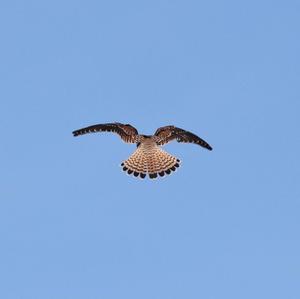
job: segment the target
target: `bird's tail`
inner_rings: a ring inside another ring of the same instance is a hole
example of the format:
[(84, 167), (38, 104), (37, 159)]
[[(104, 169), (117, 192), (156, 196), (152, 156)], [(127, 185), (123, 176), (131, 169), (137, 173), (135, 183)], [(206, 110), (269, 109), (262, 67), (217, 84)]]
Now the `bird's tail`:
[(140, 147), (138, 147), (136, 151), (125, 161), (121, 165), (124, 171), (137, 177), (145, 178), (147, 173), (151, 179), (157, 178), (159, 176), (163, 177), (163, 176), (171, 174), (174, 171), (180, 166), (180, 160), (161, 149), (162, 148), (157, 147), (148, 151)]

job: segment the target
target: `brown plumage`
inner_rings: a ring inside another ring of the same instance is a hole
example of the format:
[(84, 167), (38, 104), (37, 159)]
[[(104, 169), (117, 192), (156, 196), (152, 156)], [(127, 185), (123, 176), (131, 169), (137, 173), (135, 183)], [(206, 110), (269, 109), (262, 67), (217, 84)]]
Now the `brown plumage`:
[(140, 135), (134, 127), (128, 124), (114, 123), (108, 123), (106, 124), (100, 124), (87, 127), (74, 131), (72, 135), (77, 136), (89, 133), (100, 132), (113, 132), (117, 134), (127, 143), (137, 143), (137, 150), (125, 161), (121, 165), (124, 171), (136, 177), (146, 178), (147, 173), (151, 179), (161, 176), (168, 175), (175, 171), (180, 165), (180, 160), (161, 149), (161, 146), (176, 139), (177, 142), (192, 143), (197, 144), (211, 151), (212, 147), (205, 141), (196, 135), (188, 131), (172, 126), (159, 127), (153, 136)]

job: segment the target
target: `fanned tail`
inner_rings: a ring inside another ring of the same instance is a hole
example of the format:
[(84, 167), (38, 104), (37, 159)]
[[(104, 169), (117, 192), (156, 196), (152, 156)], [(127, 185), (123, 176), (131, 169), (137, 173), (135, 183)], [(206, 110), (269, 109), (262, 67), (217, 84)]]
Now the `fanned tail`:
[(125, 161), (121, 165), (124, 171), (131, 175), (132, 174), (136, 177), (146, 178), (147, 173), (151, 179), (157, 178), (159, 176), (164, 177), (162, 176), (168, 175), (175, 171), (180, 165), (180, 160), (166, 152), (159, 147), (155, 147), (150, 149), (141, 147), (138, 147), (136, 151)]

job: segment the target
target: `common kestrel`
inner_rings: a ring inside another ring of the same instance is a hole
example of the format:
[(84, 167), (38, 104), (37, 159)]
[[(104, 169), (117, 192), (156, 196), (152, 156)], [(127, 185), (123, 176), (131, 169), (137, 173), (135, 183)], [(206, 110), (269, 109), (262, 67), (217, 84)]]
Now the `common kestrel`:
[(128, 159), (121, 163), (122, 169), (129, 174), (132, 174), (136, 177), (145, 178), (147, 174), (152, 179), (170, 174), (180, 166), (180, 160), (163, 150), (161, 146), (171, 141), (176, 140), (177, 142), (194, 143), (203, 147), (211, 151), (212, 147), (204, 140), (192, 133), (172, 125), (161, 127), (157, 129), (154, 135), (143, 135), (138, 133), (137, 129), (130, 125), (115, 122), (115, 123), (98, 124), (73, 131), (73, 135), (76, 136), (83, 135), (88, 133), (105, 132), (113, 132), (118, 134), (125, 143), (137, 143), (137, 149)]

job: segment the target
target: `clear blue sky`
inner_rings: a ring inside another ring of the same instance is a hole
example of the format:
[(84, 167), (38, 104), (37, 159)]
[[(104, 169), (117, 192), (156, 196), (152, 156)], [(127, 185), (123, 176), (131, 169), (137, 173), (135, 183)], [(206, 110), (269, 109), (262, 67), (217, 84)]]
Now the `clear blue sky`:
[[(300, 134), (300, 1), (165, 1), (95, 1), (17, 1), (3, 0), (0, 4), (0, 82), (1, 169), (0, 201), (0, 299), (75, 299), (79, 298), (132, 299), (220, 299), (300, 299)], [(135, 146), (122, 143), (116, 135), (100, 134), (73, 138), (71, 132), (83, 126), (114, 121), (131, 123), (145, 134), (152, 134), (158, 126), (173, 124), (194, 132), (214, 146), (212, 153), (194, 145), (171, 143), (165, 149), (180, 158), (184, 163), (177, 173), (167, 178), (154, 181), (137, 179), (124, 175), (118, 165), (131, 154)]]

